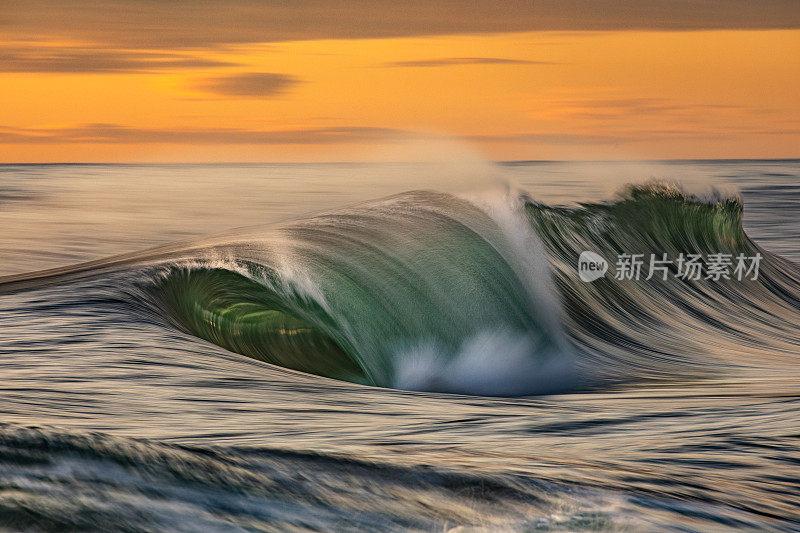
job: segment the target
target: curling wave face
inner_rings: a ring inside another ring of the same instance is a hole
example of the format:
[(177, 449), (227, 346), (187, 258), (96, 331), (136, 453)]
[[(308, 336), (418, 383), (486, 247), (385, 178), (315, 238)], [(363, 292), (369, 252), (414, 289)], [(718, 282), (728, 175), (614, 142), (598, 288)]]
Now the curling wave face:
[(141, 299), (180, 328), (236, 352), (295, 370), (374, 385), (412, 389), (485, 394), (516, 394), (556, 387), (573, 378), (567, 365), (568, 345), (558, 322), (558, 302), (552, 290), (546, 258), (518, 247), (534, 234), (527, 225), (522, 240), (509, 234), (519, 229), (494, 220), (492, 209), (509, 210), (509, 205), (479, 207), (469, 201), (440, 193), (410, 193), (268, 231), (256, 230), (256, 235), (238, 235), (236, 241), (206, 248), (188, 264), (178, 261), (163, 265), (143, 287)]
[[(186, 245), (61, 271), (55, 278), (89, 275), (119, 277), (122, 299), (174, 327), (234, 352), (294, 370), (357, 383), (406, 389), (491, 395), (535, 394), (638, 382), (706, 379), (747, 367), (759, 369), (768, 357), (774, 369), (782, 354), (791, 359), (800, 347), (798, 271), (792, 264), (759, 248), (742, 230), (742, 201), (734, 197), (699, 198), (662, 183), (629, 188), (616, 201), (554, 208), (512, 192), (467, 198), (432, 192), (412, 192), (275, 227), (251, 229)], [(676, 257), (680, 254), (763, 254), (758, 279), (680, 280), (673, 270), (666, 279), (616, 280), (614, 259), (621, 253)], [(606, 276), (590, 284), (580, 280), (577, 270), (578, 256), (585, 250), (596, 252), (612, 264)], [(47, 281), (7, 280), (6, 288)]]

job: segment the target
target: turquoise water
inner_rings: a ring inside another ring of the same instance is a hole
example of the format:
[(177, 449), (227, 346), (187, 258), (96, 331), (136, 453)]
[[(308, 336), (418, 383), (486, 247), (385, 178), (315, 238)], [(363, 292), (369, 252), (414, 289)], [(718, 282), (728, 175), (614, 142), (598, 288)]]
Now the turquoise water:
[[(699, 161), (695, 162), (285, 165), (34, 165), (0, 166), (0, 411), (0, 524), (9, 529), (80, 530), (447, 530), (461, 526), (490, 530), (799, 530), (800, 433), (797, 429), (800, 326), (799, 258), (800, 161)], [(763, 254), (758, 280), (615, 280), (614, 258), (620, 253), (683, 253)], [(578, 279), (577, 258), (582, 250), (594, 250), (612, 263), (607, 277), (590, 284)]]

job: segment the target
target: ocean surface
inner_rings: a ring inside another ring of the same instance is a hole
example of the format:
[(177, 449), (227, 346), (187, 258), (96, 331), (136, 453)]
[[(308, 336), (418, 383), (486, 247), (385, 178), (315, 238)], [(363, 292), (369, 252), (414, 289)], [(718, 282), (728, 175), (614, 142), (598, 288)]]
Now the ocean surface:
[[(473, 161), (383, 164), (99, 165), (0, 165), (0, 530), (73, 531), (800, 531), (800, 160), (759, 160), (583, 163), (543, 162), (492, 163)], [(625, 278), (619, 254), (665, 257), (699, 254), (710, 269), (710, 254), (761, 258), (758, 270), (744, 277), (680, 277), (676, 262), (650, 278)], [(578, 259), (587, 250), (608, 261), (606, 276), (589, 283), (579, 278)]]

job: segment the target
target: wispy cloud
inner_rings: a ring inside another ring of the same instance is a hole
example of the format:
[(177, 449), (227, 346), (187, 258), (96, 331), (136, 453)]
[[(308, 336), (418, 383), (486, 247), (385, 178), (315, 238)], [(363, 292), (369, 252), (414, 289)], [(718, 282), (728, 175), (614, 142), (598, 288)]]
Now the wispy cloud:
[(76, 47), (44, 45), (40, 43), (23, 46), (0, 46), (0, 72), (41, 73), (98, 73), (133, 72), (137, 73), (164, 70), (219, 67), (235, 65), (231, 63), (179, 53), (158, 52), (143, 50), (112, 50), (94, 47)]
[(195, 88), (221, 96), (250, 97), (270, 97), (286, 92), (289, 88), (301, 82), (296, 78), (285, 74), (275, 73), (241, 73), (231, 75), (207, 78), (196, 84)]
[(464, 139), (476, 142), (499, 143), (520, 143), (536, 145), (590, 146), (617, 145), (666, 140), (679, 140), (732, 138), (750, 135), (796, 135), (799, 130), (767, 130), (751, 129), (732, 125), (725, 127), (655, 129), (641, 129), (621, 128), (603, 133), (517, 133), (494, 135), (467, 135)]
[(766, 112), (749, 106), (708, 103), (688, 103), (662, 98), (640, 97), (628, 97), (626, 98), (611, 98), (599, 99), (593, 98), (556, 100), (548, 102), (547, 108), (561, 114), (590, 119), (603, 119), (618, 116), (625, 117), (647, 115), (681, 115), (702, 113), (743, 114), (761, 112)]
[(716, 102), (707, 97), (705, 101), (687, 101), (683, 98), (643, 97), (617, 96), (619, 97), (594, 98), (588, 97), (545, 99), (530, 102), (527, 113), (529, 118), (550, 123), (558, 122), (563, 126), (570, 124), (593, 128), (617, 129), (645, 123), (657, 123), (683, 129), (690, 124), (693, 128), (725, 127), (733, 122), (743, 126), (746, 121), (751, 128), (756, 122), (762, 122), (766, 119), (774, 120), (775, 109), (765, 106), (734, 103)]
[(474, 135), (463, 137), (468, 140), (480, 142), (511, 143), (524, 143), (554, 145), (611, 145), (631, 141), (630, 137), (612, 134), (582, 134), (560, 133), (515, 133), (517, 134), (499, 135)]
[[(110, 123), (92, 123), (66, 127), (42, 128), (16, 128), (0, 126), (0, 144), (203, 144), (234, 145), (323, 145), (357, 143), (393, 142), (411, 138), (418, 139), (425, 138), (427, 134), (401, 129), (366, 126), (346, 126), (268, 130), (255, 130), (235, 128), (139, 128)], [(602, 133), (521, 132), (517, 133), (466, 135), (458, 137), (466, 141), (482, 143), (519, 144), (565, 146), (606, 146), (667, 139), (702, 139), (732, 137), (747, 135), (793, 135), (798, 133), (798, 129), (774, 130), (749, 129), (735, 126), (724, 128), (682, 129), (619, 129)]]
[(191, 144), (314, 145), (322, 145), (367, 142), (376, 142), (405, 136), (411, 133), (401, 130), (376, 127), (351, 126), (263, 131), (234, 128), (174, 129), (154, 129), (129, 127), (117, 124), (98, 123), (59, 128), (18, 128), (0, 127), (0, 144), (32, 144), (85, 143), (114, 144), (137, 143)]
[(486, 57), (452, 57), (448, 58), (424, 59), (416, 60), (400, 61), (385, 63), (381, 66), (392, 67), (440, 67), (464, 65), (508, 64), (509, 65), (535, 64), (542, 65), (555, 63), (544, 61), (537, 61), (517, 59)]

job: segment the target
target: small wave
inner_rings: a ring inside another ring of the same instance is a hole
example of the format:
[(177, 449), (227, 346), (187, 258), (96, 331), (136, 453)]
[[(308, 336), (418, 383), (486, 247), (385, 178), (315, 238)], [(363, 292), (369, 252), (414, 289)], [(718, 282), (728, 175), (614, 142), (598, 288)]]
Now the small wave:
[(265, 449), (186, 446), (93, 433), (77, 434), (52, 429), (0, 425), (0, 471), (4, 472), (0, 502), (4, 528), (28, 530), (33, 522), (39, 531), (154, 531), (261, 531), (373, 530), (390, 531), (450, 529), (461, 525), (524, 530), (534, 525), (567, 527), (589, 520), (612, 525), (616, 496), (588, 490), (577, 494), (567, 487), (504, 476), (443, 470), (425, 466), (378, 464), (344, 456)]
[[(784, 508), (785, 516), (776, 516), (775, 506), (743, 503), (738, 495), (722, 494), (701, 486), (658, 482), (649, 467), (639, 474), (624, 470), (624, 480), (597, 478), (609, 464), (590, 460), (567, 463), (574, 472), (557, 463), (543, 469), (541, 476), (486, 471), (465, 467), (438, 467), (410, 462), (395, 464), (335, 453), (293, 451), (284, 449), (177, 444), (98, 433), (74, 433), (47, 427), (28, 427), (0, 424), (0, 470), (3, 474), (0, 507), (4, 529), (46, 531), (317, 531), (321, 530), (440, 531), (481, 530), (504, 531), (621, 531), (626, 530), (673, 531), (676, 524), (696, 530), (718, 530), (722, 527), (750, 530), (793, 530), (792, 509)], [(773, 490), (789, 477), (765, 485)], [(547, 459), (537, 458), (536, 464), (548, 464)], [(567, 477), (556, 481), (554, 474)]]

